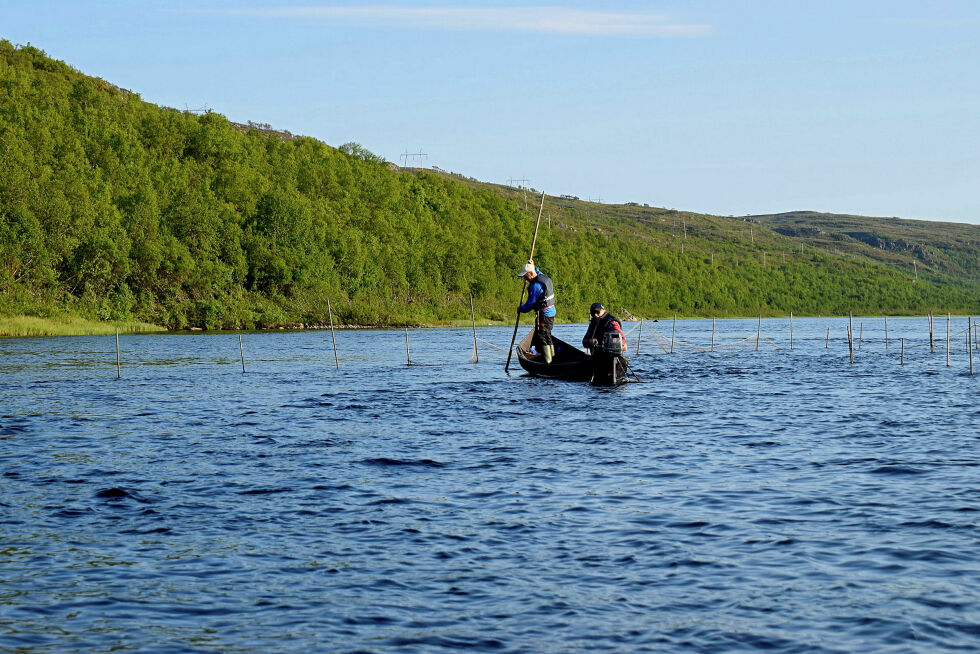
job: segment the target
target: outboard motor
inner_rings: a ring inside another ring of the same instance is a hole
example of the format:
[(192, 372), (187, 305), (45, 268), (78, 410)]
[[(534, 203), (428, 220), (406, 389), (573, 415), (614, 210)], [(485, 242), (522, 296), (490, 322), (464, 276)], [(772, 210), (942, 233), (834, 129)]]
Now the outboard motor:
[(609, 331), (604, 334), (601, 347), (604, 352), (612, 356), (622, 356), (624, 352), (622, 336), (619, 332), (613, 331)]

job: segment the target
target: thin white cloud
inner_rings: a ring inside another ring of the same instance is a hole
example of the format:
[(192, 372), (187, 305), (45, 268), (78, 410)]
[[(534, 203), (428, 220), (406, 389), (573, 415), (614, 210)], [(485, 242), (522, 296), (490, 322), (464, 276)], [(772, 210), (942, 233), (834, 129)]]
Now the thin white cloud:
[(973, 28), (980, 27), (980, 18), (911, 18), (903, 19), (899, 18), (887, 20), (888, 23), (917, 27), (942, 28)]
[(202, 10), (207, 13), (259, 16), (273, 18), (296, 18), (329, 22), (353, 22), (363, 24), (380, 24), (404, 27), (419, 27), (451, 30), (516, 31), (572, 35), (658, 37), (697, 37), (707, 35), (711, 30), (711, 25), (676, 22), (667, 14), (648, 12), (624, 12), (574, 9), (555, 6), (490, 8), (452, 7), (397, 7), (379, 6), (303, 6), (276, 8)]

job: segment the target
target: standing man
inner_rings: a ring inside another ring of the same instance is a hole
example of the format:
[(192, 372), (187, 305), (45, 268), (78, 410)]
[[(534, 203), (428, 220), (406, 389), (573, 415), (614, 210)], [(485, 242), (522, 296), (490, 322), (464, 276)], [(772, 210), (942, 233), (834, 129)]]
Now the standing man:
[(554, 356), (554, 347), (551, 335), (556, 313), (555, 293), (552, 279), (535, 267), (533, 260), (529, 260), (521, 269), (518, 275), (525, 278), (528, 283), (528, 300), (517, 309), (520, 314), (532, 310), (536, 312), (535, 328), (532, 344), (537, 346), (538, 350), (542, 353), (545, 363), (550, 364)]

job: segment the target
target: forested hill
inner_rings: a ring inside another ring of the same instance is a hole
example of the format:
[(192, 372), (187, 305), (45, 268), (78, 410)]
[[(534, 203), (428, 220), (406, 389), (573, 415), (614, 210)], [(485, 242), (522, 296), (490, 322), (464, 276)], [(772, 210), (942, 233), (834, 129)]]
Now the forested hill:
[[(337, 322), (355, 324), (425, 324), (467, 321), (471, 292), (479, 318), (510, 321), (521, 285), (514, 271), (527, 257), (539, 197), (437, 171), (400, 170), (353, 143), (334, 148), (313, 139), (234, 124), (216, 113), (196, 115), (143, 102), (137, 94), (85, 75), (33, 48), (0, 43), (0, 315), (73, 315), (103, 319), (137, 319), (173, 327), (248, 327), (325, 323), (329, 297)], [(556, 281), (561, 319), (585, 319), (587, 304), (597, 300), (639, 316), (796, 314), (975, 311), (980, 300), (976, 266), (950, 254), (950, 266), (932, 259), (933, 243), (894, 251), (906, 259), (888, 261), (787, 231), (778, 221), (716, 217), (631, 205), (605, 205), (548, 197), (535, 259)], [(980, 228), (958, 226), (975, 249)], [(920, 267), (906, 265), (918, 256)]]
[(960, 279), (968, 283), (980, 281), (980, 226), (964, 224), (832, 214), (813, 212), (788, 212), (779, 214), (752, 216), (748, 218), (770, 227), (777, 232), (835, 253), (867, 258), (908, 271), (949, 277), (951, 282)]

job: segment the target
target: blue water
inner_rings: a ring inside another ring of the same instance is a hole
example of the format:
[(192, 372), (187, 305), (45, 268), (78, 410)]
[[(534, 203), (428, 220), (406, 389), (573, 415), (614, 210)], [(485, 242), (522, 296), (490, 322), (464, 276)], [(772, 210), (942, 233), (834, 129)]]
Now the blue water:
[[(647, 323), (632, 365), (641, 382), (613, 389), (524, 377), (515, 360), (509, 377), (503, 363), (512, 328), (480, 328), (480, 363), (471, 365), (472, 333), (469, 329), (410, 330), (411, 359), (423, 365), (406, 366), (405, 331), (344, 331), (336, 335), (341, 367), (336, 369), (329, 332), (245, 333), (245, 375), (235, 334), (121, 336), (122, 378), (117, 380), (113, 337), (0, 339), (0, 651), (307, 652), (439, 652), (465, 650), (513, 652), (662, 651), (951, 652), (980, 650), (980, 408), (980, 375), (969, 376), (964, 319), (953, 319), (950, 365), (946, 367), (945, 320), (937, 320), (935, 353), (930, 353), (926, 319), (890, 319), (887, 350), (881, 319), (854, 319), (864, 338), (850, 364), (842, 319), (795, 320), (791, 350), (788, 320), (764, 320), (756, 351), (757, 321), (717, 321), (716, 351), (710, 352), (711, 321), (678, 321), (670, 355), (671, 322)], [(577, 343), (585, 326), (559, 324), (555, 335)], [(628, 337), (635, 353), (637, 328)]]

